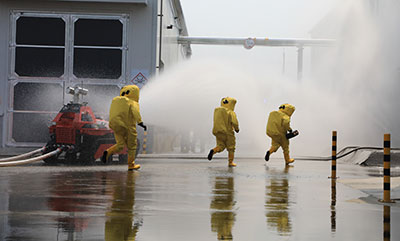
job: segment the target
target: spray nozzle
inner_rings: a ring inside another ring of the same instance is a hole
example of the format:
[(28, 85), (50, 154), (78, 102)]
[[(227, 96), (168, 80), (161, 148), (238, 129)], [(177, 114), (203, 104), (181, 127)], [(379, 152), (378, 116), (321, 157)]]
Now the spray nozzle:
[(82, 96), (87, 95), (88, 91), (89, 90), (78, 86), (74, 87), (68, 87), (67, 89), (67, 93), (73, 95), (73, 99), (72, 103), (79, 103), (79, 96), (82, 95)]

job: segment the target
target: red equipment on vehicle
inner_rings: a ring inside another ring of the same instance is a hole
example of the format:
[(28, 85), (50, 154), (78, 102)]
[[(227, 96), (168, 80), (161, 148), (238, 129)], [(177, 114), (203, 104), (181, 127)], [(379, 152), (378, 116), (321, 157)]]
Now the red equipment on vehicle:
[[(74, 94), (74, 100), (64, 106), (53, 120), (53, 124), (49, 128), (51, 140), (47, 143), (45, 153), (52, 151), (60, 147), (64, 147), (63, 151), (60, 155), (48, 158), (44, 160), (47, 163), (52, 163), (63, 159), (69, 162), (73, 162), (77, 161), (81, 163), (85, 163), (90, 164), (101, 157), (104, 151), (115, 143), (113, 132), (108, 126), (108, 122), (102, 119), (96, 118), (91, 108), (85, 103), (79, 103), (79, 95), (87, 95), (87, 90), (80, 87), (70, 88), (68, 90), (70, 94)], [(119, 153), (119, 162), (127, 162), (127, 153), (125, 149), (123, 152)]]

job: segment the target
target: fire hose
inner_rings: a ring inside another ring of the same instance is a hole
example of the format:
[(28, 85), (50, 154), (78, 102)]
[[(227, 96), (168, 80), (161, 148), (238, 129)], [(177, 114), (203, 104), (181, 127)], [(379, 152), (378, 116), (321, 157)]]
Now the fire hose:
[[(3, 161), (6, 159), (0, 159), (0, 167), (5, 167), (21, 165), (30, 163), (42, 160), (58, 154), (62, 151), (62, 148), (57, 148), (57, 149), (53, 151), (39, 156), (26, 159), (20, 159), (26, 157), (27, 154), (31, 154), (32, 156), (32, 152), (17, 156), (18, 157), (12, 157), (15, 158), (11, 161)], [(36, 153), (38, 153), (38, 150), (32, 151)], [(23, 156), (25, 157), (20, 157)]]
[[(348, 155), (354, 152), (361, 150), (383, 150), (383, 148), (381, 147), (367, 147), (353, 146), (349, 146), (344, 148), (337, 153), (337, 159), (339, 159)], [(313, 156), (315, 157), (298, 157), (294, 158), (297, 160), (301, 160), (320, 161), (328, 161), (332, 160), (332, 157), (317, 157)], [(396, 150), (396, 151), (400, 150), (400, 148), (391, 148), (391, 150)]]
[(32, 156), (45, 150), (45, 147), (42, 147), (42, 148), (26, 153), (19, 155), (11, 157), (5, 158), (0, 159), (0, 162), (7, 162), (12, 161), (19, 160)]

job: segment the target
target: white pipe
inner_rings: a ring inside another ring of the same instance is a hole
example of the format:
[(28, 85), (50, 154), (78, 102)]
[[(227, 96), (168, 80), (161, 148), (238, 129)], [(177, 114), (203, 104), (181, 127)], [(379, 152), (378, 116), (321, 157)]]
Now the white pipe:
[(46, 154), (36, 157), (30, 158), (28, 159), (15, 161), (5, 162), (0, 163), (0, 167), (5, 167), (21, 165), (30, 163), (43, 160), (43, 159), (56, 155), (62, 151), (62, 150), (63, 149), (59, 148), (55, 150)]
[(246, 40), (252, 39), (256, 45), (263, 46), (277, 46), (281, 47), (284, 46), (288, 47), (311, 46), (318, 46), (325, 47), (334, 46), (337, 40), (331, 39), (275, 39), (255, 37), (253, 38), (244, 38), (236, 37), (238, 38), (216, 37), (198, 37), (178, 36), (178, 43), (183, 44), (193, 44), (216, 45), (244, 45)]
[(0, 159), (0, 162), (5, 162), (19, 160), (33, 155), (43, 151), (46, 148), (44, 147), (41, 148), (36, 150), (23, 154), (11, 157)]

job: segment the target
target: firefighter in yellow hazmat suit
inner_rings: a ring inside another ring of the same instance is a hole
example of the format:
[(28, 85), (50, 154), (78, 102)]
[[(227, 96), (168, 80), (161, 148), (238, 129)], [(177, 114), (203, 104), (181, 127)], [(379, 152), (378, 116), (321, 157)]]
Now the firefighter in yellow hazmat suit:
[(147, 131), (147, 127), (143, 124), (140, 113), (139, 106), (139, 88), (135, 85), (127, 85), (122, 88), (120, 92), (120, 96), (113, 98), (110, 109), (109, 119), (109, 126), (114, 132), (114, 136), (117, 143), (104, 152), (101, 160), (105, 163), (112, 154), (117, 153), (123, 150), (124, 146), (126, 146), (128, 150), (128, 170), (136, 170), (140, 168), (140, 164), (135, 164), (135, 160), (137, 144), (137, 136), (136, 123)]
[(275, 152), (281, 147), (282, 147), (286, 164), (287, 165), (294, 162), (294, 159), (291, 159), (289, 155), (289, 141), (286, 137), (286, 133), (292, 131), (290, 124), (290, 120), (292, 115), (295, 110), (295, 107), (289, 104), (284, 104), (280, 106), (278, 111), (272, 111), (269, 116), (266, 129), (266, 133), (272, 140), (271, 147), (267, 152), (264, 159), (268, 162), (270, 154)]
[(211, 149), (208, 155), (208, 160), (212, 161), (211, 160), (214, 154), (222, 151), (226, 148), (228, 152), (229, 167), (234, 167), (237, 165), (233, 162), (235, 149), (236, 144), (234, 130), (237, 134), (239, 131), (239, 125), (238, 120), (234, 111), (235, 106), (237, 101), (233, 98), (229, 97), (224, 97), (226, 98), (222, 98), (220, 107), (215, 108), (214, 113), (213, 131), (212, 132), (216, 139), (217, 145), (215, 148)]

